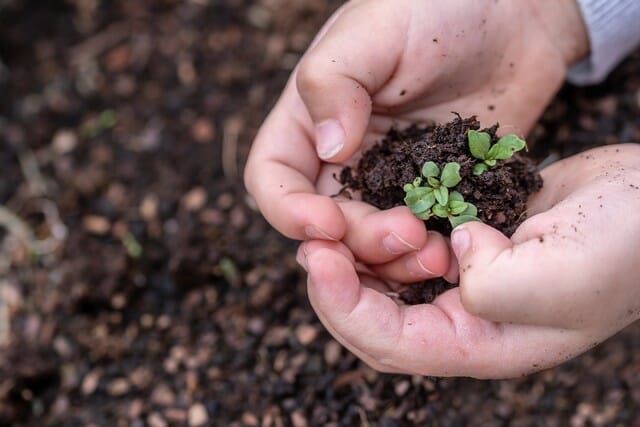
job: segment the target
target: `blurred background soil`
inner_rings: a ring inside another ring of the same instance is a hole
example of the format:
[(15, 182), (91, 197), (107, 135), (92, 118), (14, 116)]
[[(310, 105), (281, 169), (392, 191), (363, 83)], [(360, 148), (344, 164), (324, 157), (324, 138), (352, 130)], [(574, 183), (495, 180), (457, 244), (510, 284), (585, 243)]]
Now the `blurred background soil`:
[[(341, 2), (330, 0), (47, 0), (0, 0), (0, 346), (0, 425), (24, 426), (290, 426), (343, 425), (383, 426), (426, 425), (449, 426), (627, 426), (640, 423), (640, 334), (634, 325), (588, 353), (553, 370), (511, 381), (441, 379), (377, 374), (358, 361), (325, 333), (306, 300), (304, 277), (294, 261), (295, 244), (281, 237), (264, 222), (242, 187), (241, 173), (253, 136), (318, 27)], [(640, 140), (640, 55), (634, 54), (601, 86), (586, 88), (565, 87), (532, 133), (536, 158), (560, 158), (597, 145)]]

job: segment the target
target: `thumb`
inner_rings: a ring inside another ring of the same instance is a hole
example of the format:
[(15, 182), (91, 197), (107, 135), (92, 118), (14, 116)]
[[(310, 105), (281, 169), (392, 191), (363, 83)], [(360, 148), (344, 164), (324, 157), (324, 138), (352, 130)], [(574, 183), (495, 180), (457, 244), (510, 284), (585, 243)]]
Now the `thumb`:
[(451, 235), (451, 244), (460, 268), (460, 279), (461, 297), (463, 305), (468, 312), (483, 317), (491, 319), (496, 315), (495, 305), (492, 300), (496, 295), (492, 295), (496, 278), (491, 274), (495, 271), (494, 265), (500, 262), (499, 258), (509, 251), (513, 246), (511, 240), (494, 228), (480, 222), (471, 222), (455, 228)]
[[(401, 34), (405, 26), (401, 25), (398, 18), (389, 19), (388, 2), (383, 2), (364, 9), (358, 5), (345, 9), (303, 58), (298, 66), (296, 78), (297, 89), (312, 119), (317, 153), (322, 160), (341, 162), (351, 157), (359, 147), (369, 124), (372, 108), (372, 97), (392, 75), (402, 53), (404, 42)], [(383, 36), (370, 33), (376, 27), (375, 22), (383, 23), (387, 30)]]
[[(566, 309), (592, 297), (591, 293), (581, 292), (581, 287), (590, 280), (582, 252), (575, 247), (567, 246), (561, 236), (536, 232), (521, 233), (516, 243), (498, 231), (479, 221), (458, 226), (451, 234), (451, 244), (460, 265), (460, 288), (462, 304), (468, 312), (491, 321), (528, 324), (542, 326), (569, 327), (582, 320), (567, 316)], [(527, 235), (521, 242), (523, 234)]]

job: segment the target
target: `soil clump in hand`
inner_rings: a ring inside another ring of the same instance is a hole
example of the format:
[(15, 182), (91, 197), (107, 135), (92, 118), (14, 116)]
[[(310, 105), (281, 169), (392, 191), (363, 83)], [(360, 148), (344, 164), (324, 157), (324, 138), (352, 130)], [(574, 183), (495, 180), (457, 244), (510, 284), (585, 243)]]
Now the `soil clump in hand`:
[[(355, 167), (345, 167), (338, 178), (344, 186), (343, 193), (359, 192), (363, 201), (383, 210), (405, 205), (403, 186), (421, 175), (422, 166), (429, 161), (435, 162), (441, 169), (446, 163), (453, 162), (459, 163), (462, 180), (454, 189), (464, 196), (464, 201), (476, 205), (478, 219), (510, 236), (526, 218), (526, 206), (528, 197), (542, 187), (542, 179), (533, 161), (517, 152), (511, 158), (500, 161), (480, 175), (473, 175), (473, 168), (479, 161), (470, 154), (467, 134), (469, 130), (479, 130), (490, 135), (492, 145), (498, 141), (498, 124), (483, 129), (475, 116), (464, 119), (458, 116), (445, 125), (412, 126), (404, 130), (390, 129), (385, 139), (365, 151)], [(402, 294), (407, 303), (431, 302), (439, 292), (428, 290), (418, 292), (415, 284), (411, 290)], [(434, 217), (426, 221), (427, 228), (447, 236), (453, 231), (448, 220)], [(442, 291), (453, 286), (443, 286), (441, 278), (416, 285), (430, 288), (437, 283), (437, 288)]]

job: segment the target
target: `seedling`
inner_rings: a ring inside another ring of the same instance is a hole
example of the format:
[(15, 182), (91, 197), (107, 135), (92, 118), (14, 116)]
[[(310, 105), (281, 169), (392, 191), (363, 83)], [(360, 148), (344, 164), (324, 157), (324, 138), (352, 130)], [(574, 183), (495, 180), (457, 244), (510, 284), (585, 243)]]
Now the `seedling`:
[[(442, 170), (433, 162), (426, 162), (422, 168), (422, 176), (415, 178), (413, 182), (406, 184), (403, 188), (406, 193), (404, 200), (406, 204), (417, 218), (427, 220), (433, 217), (448, 218), (453, 228), (467, 221), (477, 220), (477, 210), (474, 205), (464, 202), (463, 196), (458, 191), (449, 191), (461, 181), (461, 177), (459, 173), (460, 165), (454, 162), (447, 163)], [(422, 185), (426, 178), (426, 184)]]
[(449, 196), (449, 200), (446, 206), (438, 204), (434, 205), (431, 212), (436, 216), (442, 218), (448, 218), (453, 228), (466, 222), (473, 221), (478, 221), (477, 214), (477, 209), (473, 204), (465, 202), (462, 194), (456, 191), (452, 191)]
[(523, 149), (526, 145), (525, 141), (513, 134), (506, 135), (499, 139), (496, 144), (491, 145), (491, 138), (489, 134), (485, 132), (480, 132), (473, 130), (469, 130), (467, 135), (471, 154), (477, 159), (482, 160), (482, 162), (475, 165), (473, 171), (474, 175), (480, 175), (486, 171), (491, 167), (495, 166), (498, 160), (504, 160), (512, 157), (514, 153)]

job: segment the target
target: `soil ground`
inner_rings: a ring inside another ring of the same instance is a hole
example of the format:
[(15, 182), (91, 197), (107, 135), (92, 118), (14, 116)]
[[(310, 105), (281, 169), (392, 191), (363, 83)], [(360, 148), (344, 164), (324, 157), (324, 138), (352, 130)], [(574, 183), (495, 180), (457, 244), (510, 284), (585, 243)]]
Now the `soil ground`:
[[(297, 60), (322, 22), (340, 2), (325, 0), (62, 1), (13, 0), (0, 2), (0, 206), (18, 215), (41, 242), (31, 243), (32, 254), (13, 236), (21, 227), (1, 228), (0, 274), (0, 426), (165, 426), (170, 425), (271, 426), (359, 425), (518, 426), (628, 426), (640, 422), (640, 334), (636, 324), (581, 357), (536, 375), (511, 381), (485, 381), (381, 375), (370, 370), (332, 340), (319, 323), (307, 301), (303, 276), (294, 261), (294, 244), (281, 237), (264, 222), (244, 194), (239, 175), (251, 141)], [(640, 139), (640, 56), (636, 53), (602, 85), (588, 89), (565, 87), (530, 137), (537, 158), (566, 156), (596, 145)]]

